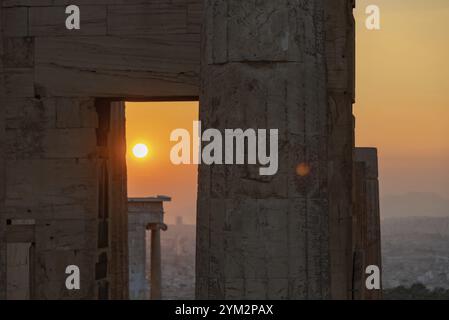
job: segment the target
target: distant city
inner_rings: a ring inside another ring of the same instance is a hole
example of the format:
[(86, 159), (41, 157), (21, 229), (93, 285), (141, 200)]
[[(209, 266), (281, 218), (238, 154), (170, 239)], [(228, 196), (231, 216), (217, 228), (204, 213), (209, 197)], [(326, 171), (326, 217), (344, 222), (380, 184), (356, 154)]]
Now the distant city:
[(408, 287), (416, 283), (421, 283), (430, 289), (441, 288), (449, 289), (449, 217), (405, 217), (401, 218), (390, 218), (382, 221), (382, 246), (383, 268), (383, 280), (384, 288), (392, 288), (400, 286)]
[[(382, 243), (383, 285), (385, 289), (395, 288), (400, 286), (409, 287), (419, 282), (429, 289), (442, 288), (449, 289), (449, 200), (433, 193), (410, 193), (402, 195), (390, 195), (383, 198), (381, 203), (382, 229)], [(177, 218), (177, 224), (169, 225), (167, 231), (162, 234), (162, 241), (163, 299), (194, 299), (195, 273), (195, 225), (184, 224), (181, 218)]]
[(182, 219), (178, 216), (176, 224), (168, 225), (167, 231), (162, 233), (161, 243), (162, 251), (162, 295), (163, 299), (172, 300), (187, 300), (194, 299), (195, 295), (195, 253), (196, 231), (195, 225), (188, 224), (184, 224)]
[(441, 288), (449, 289), (449, 200), (435, 193), (418, 193), (414, 192), (401, 195), (392, 195), (384, 197), (381, 201), (382, 233), (383, 283), (385, 288), (392, 288), (400, 286), (408, 287), (416, 283), (421, 283), (430, 289)]

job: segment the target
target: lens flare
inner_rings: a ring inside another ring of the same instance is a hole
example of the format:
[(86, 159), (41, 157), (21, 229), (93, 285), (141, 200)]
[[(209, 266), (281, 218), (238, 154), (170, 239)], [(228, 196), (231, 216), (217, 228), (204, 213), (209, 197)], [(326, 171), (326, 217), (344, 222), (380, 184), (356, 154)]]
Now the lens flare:
[(298, 176), (303, 177), (307, 176), (309, 175), (311, 170), (311, 166), (308, 164), (303, 162), (303, 163), (298, 164), (296, 168), (296, 172)]

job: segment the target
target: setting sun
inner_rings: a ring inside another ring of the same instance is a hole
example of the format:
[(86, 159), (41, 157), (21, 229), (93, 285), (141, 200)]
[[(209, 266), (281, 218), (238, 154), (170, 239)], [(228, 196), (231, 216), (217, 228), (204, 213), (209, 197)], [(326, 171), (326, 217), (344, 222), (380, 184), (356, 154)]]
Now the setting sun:
[(133, 148), (133, 153), (135, 157), (139, 158), (143, 158), (147, 156), (148, 154), (148, 147), (144, 144), (136, 144)]

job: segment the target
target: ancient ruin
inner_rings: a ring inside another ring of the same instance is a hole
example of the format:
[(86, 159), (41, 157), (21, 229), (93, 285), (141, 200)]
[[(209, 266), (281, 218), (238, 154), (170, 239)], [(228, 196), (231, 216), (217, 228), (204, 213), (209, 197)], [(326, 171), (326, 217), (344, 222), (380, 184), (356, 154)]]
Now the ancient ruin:
[(381, 257), (379, 197), (378, 169), (377, 150), (374, 148), (355, 148), (354, 185), (354, 191), (353, 230), (353, 259), (354, 263), (353, 270), (353, 287), (354, 299), (380, 299), (382, 296), (382, 290), (367, 290), (365, 284), (365, 271), (368, 266), (373, 265), (381, 267)]
[[(165, 231), (167, 227), (164, 223), (164, 217), (163, 202), (172, 200), (168, 197), (164, 196), (156, 196), (158, 197), (134, 198), (129, 198), (128, 203), (128, 248), (129, 270), (129, 298), (134, 300), (157, 299), (162, 299), (161, 289), (161, 230)], [(150, 274), (150, 282), (145, 278), (148, 273)], [(151, 247), (146, 247), (149, 241)], [(147, 242), (147, 234), (149, 239)]]
[[(78, 31), (65, 29), (65, 0), (2, 0), (0, 8), (1, 29), (0, 47), (0, 298), (59, 299), (128, 299), (128, 243), (124, 101), (200, 100), (200, 118), (205, 128), (279, 128), (279, 170), (275, 176), (260, 176), (255, 165), (201, 165), (199, 170), (198, 197), (196, 296), (202, 299), (353, 299), (353, 221), (354, 123), (353, 119), (355, 42), (353, 10), (355, 0), (266, 0), (254, 2), (227, 0), (80, 0), (81, 27)], [(65, 270), (68, 265), (78, 265), (81, 271), (81, 290), (66, 290)], [(366, 186), (375, 180), (367, 164)], [(377, 262), (375, 251), (367, 255)], [(373, 210), (370, 217), (378, 219)]]
[[(292, 299), (351, 298), (351, 279), (348, 271), (352, 265), (351, 242), (352, 169), (354, 141), (352, 106), (354, 98), (354, 22), (352, 14), (353, 1), (267, 1), (247, 3), (230, 1), (208, 1), (204, 16), (205, 34), (203, 34), (200, 118), (205, 128), (279, 128), (279, 169), (276, 175), (268, 178), (259, 176), (253, 166), (201, 166), (199, 175), (197, 267), (197, 297), (213, 299), (271, 298)], [(301, 163), (311, 168), (309, 174), (302, 176), (297, 174), (296, 169)]]

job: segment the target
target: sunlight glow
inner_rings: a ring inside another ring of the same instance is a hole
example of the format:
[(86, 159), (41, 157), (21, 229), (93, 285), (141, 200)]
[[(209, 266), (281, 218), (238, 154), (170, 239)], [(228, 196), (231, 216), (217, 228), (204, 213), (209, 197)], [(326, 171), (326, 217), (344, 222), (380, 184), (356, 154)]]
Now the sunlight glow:
[(135, 157), (140, 158), (145, 158), (148, 154), (148, 147), (144, 144), (136, 144), (133, 148), (133, 153)]

